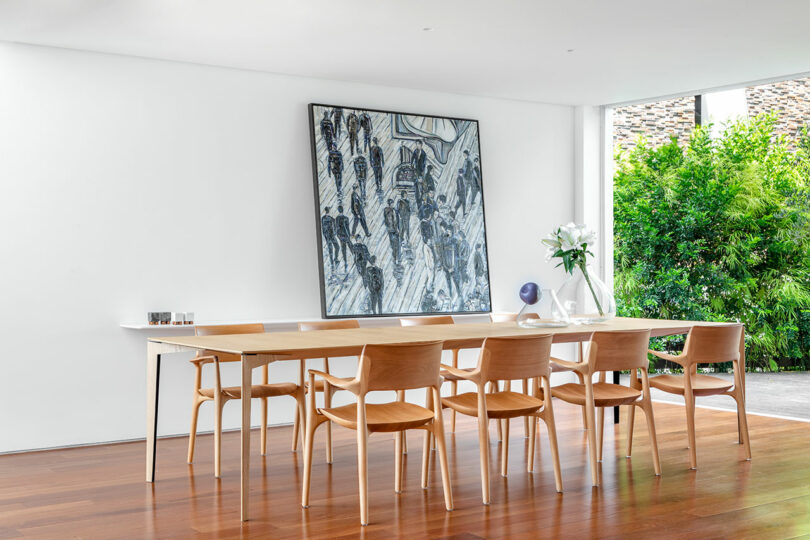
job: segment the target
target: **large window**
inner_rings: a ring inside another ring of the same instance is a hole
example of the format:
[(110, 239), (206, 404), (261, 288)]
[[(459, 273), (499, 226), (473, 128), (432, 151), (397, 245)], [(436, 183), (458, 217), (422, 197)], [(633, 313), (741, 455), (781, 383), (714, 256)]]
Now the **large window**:
[[(806, 134), (810, 116), (810, 77), (609, 109), (612, 131), (606, 134), (613, 143), (612, 181), (614, 286), (620, 315), (712, 320), (739, 320), (747, 325), (748, 368), (767, 370), (801, 370), (810, 368), (810, 137)], [(660, 343), (677, 349), (677, 343)]]

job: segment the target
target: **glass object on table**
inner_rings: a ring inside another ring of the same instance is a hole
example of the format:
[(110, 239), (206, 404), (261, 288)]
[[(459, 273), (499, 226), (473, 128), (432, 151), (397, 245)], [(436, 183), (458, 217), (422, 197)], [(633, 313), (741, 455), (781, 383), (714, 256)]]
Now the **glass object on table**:
[(585, 267), (585, 271), (579, 266), (575, 266), (572, 273), (569, 277), (557, 291), (556, 295), (562, 307), (557, 318), (561, 320), (565, 317), (573, 324), (592, 324), (608, 321), (616, 316), (616, 305), (614, 297), (606, 285), (600, 280), (590, 264)]
[(517, 317), (517, 324), (522, 327), (527, 328), (566, 327), (569, 323), (565, 309), (558, 299), (555, 291), (548, 289), (539, 289), (535, 297), (529, 297), (521, 294), (521, 298), (524, 299), (524, 304)]

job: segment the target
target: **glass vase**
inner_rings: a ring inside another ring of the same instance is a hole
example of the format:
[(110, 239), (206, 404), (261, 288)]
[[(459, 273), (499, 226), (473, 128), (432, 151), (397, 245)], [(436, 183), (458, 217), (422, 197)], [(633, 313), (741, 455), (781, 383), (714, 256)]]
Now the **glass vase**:
[(592, 324), (608, 321), (616, 316), (616, 306), (614, 297), (608, 288), (599, 278), (590, 264), (584, 268), (576, 266), (570, 276), (557, 291), (557, 296), (564, 309), (558, 314), (554, 315), (556, 319), (563, 320), (567, 319), (572, 324)]
[(517, 325), (526, 328), (563, 327), (569, 325), (568, 317), (562, 305), (559, 301), (554, 290), (546, 289), (542, 289), (539, 294), (537, 302), (533, 304), (524, 304), (516, 319)]

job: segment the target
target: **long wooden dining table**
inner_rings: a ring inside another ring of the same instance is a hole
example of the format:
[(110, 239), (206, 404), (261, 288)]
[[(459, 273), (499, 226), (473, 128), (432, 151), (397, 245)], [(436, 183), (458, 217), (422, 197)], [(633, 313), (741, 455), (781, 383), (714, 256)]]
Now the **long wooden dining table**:
[(271, 362), (328, 357), (332, 358), (358, 356), (365, 344), (388, 344), (440, 340), (445, 350), (479, 348), (486, 338), (528, 335), (553, 334), (553, 343), (570, 343), (587, 341), (594, 331), (610, 331), (650, 329), (652, 337), (685, 334), (695, 325), (718, 324), (693, 321), (623, 318), (618, 317), (604, 323), (589, 325), (572, 325), (561, 328), (521, 328), (513, 322), (493, 323), (479, 323), (402, 327), (398, 326), (301, 332), (273, 332), (258, 334), (156, 337), (147, 339), (147, 391), (146, 482), (155, 482), (155, 473), (160, 365), (163, 357), (167, 354), (202, 350), (234, 354), (241, 356), (241, 390), (242, 394), (241, 441), (241, 521), (248, 521), (252, 370)]

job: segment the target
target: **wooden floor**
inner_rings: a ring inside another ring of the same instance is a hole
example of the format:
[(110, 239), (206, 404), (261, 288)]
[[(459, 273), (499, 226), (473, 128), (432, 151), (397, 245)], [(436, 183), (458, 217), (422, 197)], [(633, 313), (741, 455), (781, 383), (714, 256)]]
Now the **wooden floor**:
[(545, 429), (541, 428), (535, 474), (527, 474), (522, 421), (512, 421), (509, 478), (499, 477), (493, 451), (492, 505), (481, 505), (477, 439), (474, 421), (463, 418), (449, 444), (455, 511), (448, 513), (444, 508), (439, 474), (432, 473), (429, 490), (420, 489), (421, 436), (413, 432), (406, 462), (405, 492), (394, 494), (393, 443), (390, 434), (372, 435), (370, 446), (370, 526), (359, 527), (354, 433), (336, 427), (335, 462), (330, 468), (324, 462), (322, 433), (317, 441), (311, 508), (300, 508), (301, 459), (289, 451), (290, 427), (271, 429), (270, 456), (258, 456), (258, 436), (252, 438), (255, 447), (251, 483), (251, 522), (239, 523), (239, 434), (224, 435), (222, 480), (212, 478), (213, 441), (209, 435), (198, 439), (198, 459), (192, 467), (185, 463), (186, 439), (159, 440), (156, 484), (143, 482), (143, 442), (13, 455), (0, 456), (0, 538), (240, 538), (244, 537), (315, 538), (523, 538), (546, 537), (585, 538), (792, 538), (810, 534), (810, 424), (750, 415), (753, 462), (742, 461), (742, 447), (736, 444), (736, 423), (733, 413), (698, 409), (698, 472), (688, 470), (684, 409), (678, 405), (654, 404), (664, 476), (654, 477), (643, 415), (638, 415), (633, 459), (624, 459), (624, 427), (607, 430), (601, 489), (591, 489), (579, 409), (560, 402), (556, 407), (565, 493), (556, 494)]

